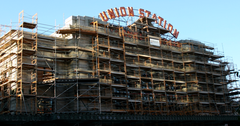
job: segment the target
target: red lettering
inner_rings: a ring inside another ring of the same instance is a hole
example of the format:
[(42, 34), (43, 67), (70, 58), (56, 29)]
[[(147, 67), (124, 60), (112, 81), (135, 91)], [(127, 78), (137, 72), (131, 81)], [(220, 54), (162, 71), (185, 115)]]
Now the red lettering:
[(178, 37), (179, 33), (180, 32), (176, 30), (178, 29), (174, 29), (174, 31), (173, 35), (176, 39)]
[(150, 17), (148, 16), (152, 13), (149, 11), (145, 10), (146, 14), (147, 12), (146, 17)]
[(117, 17), (120, 17), (119, 12), (117, 8), (114, 8), (115, 12)]
[(103, 21), (107, 22), (108, 20), (108, 18), (105, 12), (103, 10), (103, 12), (99, 14), (99, 15), (102, 20)]
[(114, 19), (116, 17), (114, 13), (113, 9), (111, 9), (109, 10), (108, 8), (107, 12), (109, 16), (110, 19)]
[(157, 23), (157, 18), (155, 12), (152, 16), (153, 19), (156, 19), (155, 22), (156, 23)]
[(119, 8), (120, 12), (120, 15), (123, 17), (127, 15), (125, 7), (121, 7)]
[(133, 7), (127, 7), (129, 16), (134, 16), (134, 14)]
[(140, 8), (139, 11), (139, 15), (140, 13), (139, 17), (142, 18), (144, 17), (144, 12), (143, 14), (144, 11), (145, 10)]
[(162, 17), (158, 16), (159, 21), (159, 25), (162, 26), (162, 22), (164, 19)]
[[(113, 10), (112, 8), (107, 10), (106, 13), (104, 10), (101, 14), (100, 12), (99, 15), (101, 19), (101, 20), (106, 22), (110, 19), (114, 19), (114, 18), (122, 16), (122, 17), (127, 16), (128, 13), (128, 16), (132, 16), (132, 17), (134, 16), (134, 12), (133, 7), (126, 7), (128, 8), (123, 7), (119, 7), (119, 9), (115, 7)], [(177, 38), (179, 34), (179, 30), (178, 32), (177, 29), (173, 29), (173, 25), (169, 23), (170, 24), (167, 24), (167, 20), (164, 20), (162, 17), (158, 16), (154, 13), (155, 14), (152, 14), (151, 18), (155, 19), (155, 23), (167, 30), (169, 30), (175, 38)], [(139, 10), (138, 8), (139, 17), (142, 18), (146, 16), (147, 17), (150, 17), (151, 13), (150, 11), (146, 10), (140, 8)], [(146, 12), (146, 15), (145, 14)]]
[(166, 25), (167, 21), (165, 19), (164, 21), (163, 28), (167, 29), (166, 28)]
[(170, 30), (170, 33), (172, 33), (173, 27), (170, 23), (167, 25), (167, 30)]

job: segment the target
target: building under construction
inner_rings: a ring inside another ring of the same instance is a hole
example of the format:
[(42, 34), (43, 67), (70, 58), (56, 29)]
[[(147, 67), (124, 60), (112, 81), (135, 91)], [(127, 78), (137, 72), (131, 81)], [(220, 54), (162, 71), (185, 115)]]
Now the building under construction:
[(125, 26), (108, 23), (96, 18), (84, 16), (72, 16), (65, 20), (65, 27), (59, 28), (52, 27), (55, 31), (51, 34), (42, 34), (38, 32), (40, 27), (38, 21), (37, 14), (32, 17), (28, 20), (22, 11), (19, 15), (18, 27), (10, 30), (1, 36), (0, 43), (0, 113), (25, 113), (38, 114), (91, 112), (104, 113), (123, 113), (143, 115), (143, 114), (160, 115), (235, 115), (238, 108), (238, 94), (239, 90), (237, 82), (238, 73), (232, 62), (230, 62), (220, 53), (218, 53), (214, 47), (198, 41), (190, 40), (176, 40), (169, 34), (169, 30), (151, 25), (156, 21), (152, 18), (146, 17), (139, 18), (135, 21)]

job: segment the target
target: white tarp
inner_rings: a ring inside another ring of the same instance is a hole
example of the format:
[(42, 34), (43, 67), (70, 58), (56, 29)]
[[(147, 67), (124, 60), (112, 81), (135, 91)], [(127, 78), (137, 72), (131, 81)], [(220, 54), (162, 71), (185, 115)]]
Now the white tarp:
[(158, 39), (154, 39), (150, 38), (150, 45), (159, 46), (160, 46), (160, 43)]

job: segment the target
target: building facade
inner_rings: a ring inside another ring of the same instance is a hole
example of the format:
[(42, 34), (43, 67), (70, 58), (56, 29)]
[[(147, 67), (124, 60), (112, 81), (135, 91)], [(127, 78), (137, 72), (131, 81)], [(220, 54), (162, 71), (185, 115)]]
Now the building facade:
[(56, 30), (53, 34), (49, 35), (39, 34), (38, 29), (37, 15), (32, 17), (32, 22), (25, 22), (24, 16), (20, 17), (18, 29), (12, 30), (2, 36), (0, 41), (1, 45), (1, 66), (0, 103), (1, 113), (75, 113), (84, 112), (117, 113), (169, 115), (228, 115), (234, 114), (239, 105), (234, 100), (238, 94), (238, 90), (237, 86), (231, 86), (236, 84), (236, 69), (232, 63), (225, 61), (223, 55), (216, 52), (214, 48), (198, 41), (190, 40), (175, 40), (169, 33), (170, 31), (163, 28), (152, 25), (155, 19), (147, 17), (140, 18), (131, 24), (124, 26), (116, 25), (86, 16), (72, 16), (66, 19), (64, 27)]

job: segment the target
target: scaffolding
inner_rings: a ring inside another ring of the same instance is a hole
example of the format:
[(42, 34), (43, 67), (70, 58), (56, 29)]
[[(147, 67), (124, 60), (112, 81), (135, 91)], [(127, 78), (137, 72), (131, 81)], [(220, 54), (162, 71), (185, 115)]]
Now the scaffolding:
[[(2, 36), (0, 41), (1, 55), (1, 69), (0, 74), (1, 80), (0, 89), (0, 113), (30, 113), (34, 114), (41, 113), (71, 113), (88, 112), (111, 113), (120, 113), (162, 115), (223, 115), (236, 114), (236, 110), (239, 105), (236, 101), (239, 99), (239, 88), (237, 82), (238, 72), (232, 63), (224, 59), (224, 55), (215, 52), (215, 48), (200, 42), (192, 40), (183, 40), (177, 41), (168, 36), (164, 36), (170, 31), (162, 28), (156, 27), (150, 24), (155, 20), (146, 17), (140, 18), (130, 25), (126, 26), (119, 26), (103, 22), (98, 19), (85, 16), (73, 16), (66, 20), (72, 22), (61, 28), (47, 26), (46, 31), (50, 29), (54, 29), (54, 33), (50, 35), (40, 34), (38, 29), (40, 25), (36, 14), (30, 17), (32, 21), (26, 23), (23, 10), (19, 15), (18, 29), (9, 31)], [(152, 40), (160, 42), (153, 45)]]

